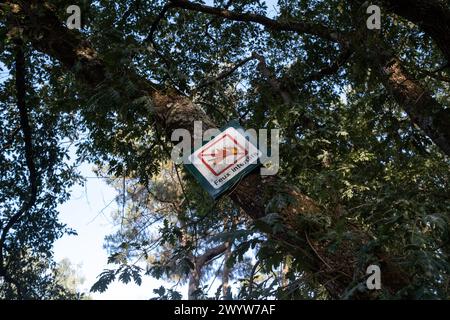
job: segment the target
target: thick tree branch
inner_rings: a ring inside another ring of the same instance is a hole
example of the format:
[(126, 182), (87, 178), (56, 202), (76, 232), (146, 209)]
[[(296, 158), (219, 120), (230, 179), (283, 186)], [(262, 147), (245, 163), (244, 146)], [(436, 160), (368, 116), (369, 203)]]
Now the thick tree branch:
[(170, 0), (170, 2), (175, 7), (208, 14), (235, 21), (256, 23), (262, 25), (267, 28), (274, 31), (289, 31), (316, 36), (323, 39), (333, 42), (341, 42), (346, 38), (337, 31), (332, 30), (321, 24), (316, 23), (316, 24), (304, 22), (274, 20), (262, 15), (250, 13), (241, 13), (230, 10), (194, 3), (186, 0)]
[(229, 246), (228, 242), (219, 245), (215, 247), (209, 249), (204, 253), (198, 257), (194, 257), (192, 263), (193, 261), (194, 269), (189, 273), (188, 295), (188, 299), (192, 300), (196, 298), (196, 292), (199, 288), (202, 274), (202, 269), (210, 262), (215, 258), (219, 256), (225, 252)]
[(21, 130), (22, 130), (25, 147), (25, 157), (26, 163), (29, 173), (29, 192), (28, 197), (22, 206), (8, 221), (1, 231), (0, 242), (0, 275), (4, 277), (6, 281), (13, 283), (17, 288), (20, 297), (22, 290), (19, 283), (13, 280), (6, 269), (4, 259), (5, 243), (8, 233), (35, 204), (37, 197), (37, 192), (38, 186), (37, 175), (33, 157), (32, 132), (29, 122), (29, 118), (26, 103), (26, 90), (25, 67), (25, 59), (21, 42), (16, 47), (15, 57), (16, 63), (16, 71), (15, 80), (17, 99), (17, 105), (19, 110)]
[(145, 42), (154, 44), (154, 33), (155, 33), (157, 29), (159, 24), (166, 14), (169, 9), (173, 7), (174, 6), (170, 3), (169, 3), (165, 5), (157, 16), (151, 26), (150, 31), (146, 39), (145, 38)]
[(203, 268), (202, 267), (207, 264), (213, 259), (225, 252), (228, 247), (228, 242), (219, 245), (215, 247), (209, 249), (204, 253), (196, 259), (196, 263), (199, 267)]
[[(447, 120), (448, 110), (439, 105), (435, 99), (418, 84), (414, 82), (414, 89), (405, 90), (405, 83), (396, 86), (396, 81), (389, 81), (384, 84), (393, 92), (396, 99), (409, 115), (413, 121), (448, 155), (450, 155), (450, 135), (447, 126), (439, 117)], [(408, 1), (389, 1), (385, 2), (395, 11), (421, 26), (437, 43), (446, 57), (450, 56), (450, 10), (444, 7), (443, 3), (437, 0), (427, 1), (420, 0)], [(343, 41), (344, 37), (337, 32), (333, 31), (322, 25), (299, 22), (287, 22), (274, 20), (260, 15), (248, 13), (241, 13), (194, 3), (184, 0), (171, 0), (172, 4), (176, 7), (217, 16), (236, 21), (259, 23), (272, 30), (281, 31), (292, 31), (315, 35), (324, 39), (344, 44), (344, 48), (349, 48), (349, 41)], [(346, 49), (336, 62), (323, 70), (311, 75), (307, 80), (316, 80), (323, 76), (337, 71), (339, 67), (351, 54), (350, 49)], [(414, 92), (421, 92), (422, 96), (414, 98)], [(428, 109), (420, 111), (420, 106)], [(412, 84), (412, 80), (407, 80)], [(437, 15), (435, 19), (433, 14)]]
[(416, 125), (445, 153), (450, 156), (450, 109), (443, 106), (435, 99), (432, 96), (429, 91), (425, 88), (409, 74), (402, 64), (402, 62), (387, 49), (384, 44), (380, 41), (376, 49), (377, 54), (372, 58), (374, 67), (378, 72), (385, 86), (391, 93), (397, 102), (406, 112), (412, 121)]

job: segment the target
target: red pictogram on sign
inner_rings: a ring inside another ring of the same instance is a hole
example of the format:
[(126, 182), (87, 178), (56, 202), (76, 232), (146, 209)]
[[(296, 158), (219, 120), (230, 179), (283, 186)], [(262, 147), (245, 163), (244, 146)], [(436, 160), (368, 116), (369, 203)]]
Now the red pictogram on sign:
[(198, 155), (199, 158), (209, 171), (211, 171), (215, 176), (219, 176), (231, 167), (248, 154), (248, 150), (239, 144), (233, 137), (228, 134), (226, 134), (209, 146), (200, 152)]

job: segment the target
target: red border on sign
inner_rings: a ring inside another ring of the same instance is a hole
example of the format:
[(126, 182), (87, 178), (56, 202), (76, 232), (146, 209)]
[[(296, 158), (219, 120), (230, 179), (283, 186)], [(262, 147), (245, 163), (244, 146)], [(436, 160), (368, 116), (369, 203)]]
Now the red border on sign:
[[(244, 157), (248, 155), (248, 150), (243, 147), (238, 143), (236, 139), (231, 136), (227, 133), (224, 135), (219, 139), (207, 148), (197, 155), (202, 162), (207, 168), (210, 171), (216, 176), (220, 175)], [(206, 151), (212, 147), (217, 143), (222, 140), (226, 138), (227, 136), (237, 145), (244, 150), (244, 155), (236, 159), (236, 161), (225, 168), (218, 173), (204, 160), (202, 156), (205, 152)]]

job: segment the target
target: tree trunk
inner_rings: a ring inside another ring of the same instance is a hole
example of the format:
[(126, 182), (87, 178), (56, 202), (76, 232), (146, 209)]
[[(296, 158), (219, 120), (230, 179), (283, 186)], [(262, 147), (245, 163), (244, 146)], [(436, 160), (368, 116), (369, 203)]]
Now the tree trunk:
[(450, 109), (444, 107), (435, 99), (431, 96), (430, 92), (426, 89), (416, 80), (408, 72), (403, 66), (400, 60), (391, 53), (389, 49), (386, 49), (386, 45), (379, 41), (375, 47), (372, 62), (375, 70), (377, 71), (385, 86), (395, 99), (408, 115), (412, 122), (416, 125), (443, 151), (450, 156)]

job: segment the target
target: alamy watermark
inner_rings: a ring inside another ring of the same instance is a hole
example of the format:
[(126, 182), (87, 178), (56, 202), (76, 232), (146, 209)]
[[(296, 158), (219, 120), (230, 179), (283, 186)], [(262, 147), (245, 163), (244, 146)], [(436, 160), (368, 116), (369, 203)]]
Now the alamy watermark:
[(381, 28), (381, 9), (379, 6), (375, 5), (371, 5), (367, 7), (366, 13), (370, 15), (366, 21), (366, 25), (369, 30), (380, 30)]
[(81, 10), (79, 6), (77, 5), (71, 5), (67, 7), (66, 12), (71, 15), (67, 18), (66, 24), (69, 29), (74, 29), (81, 30)]

